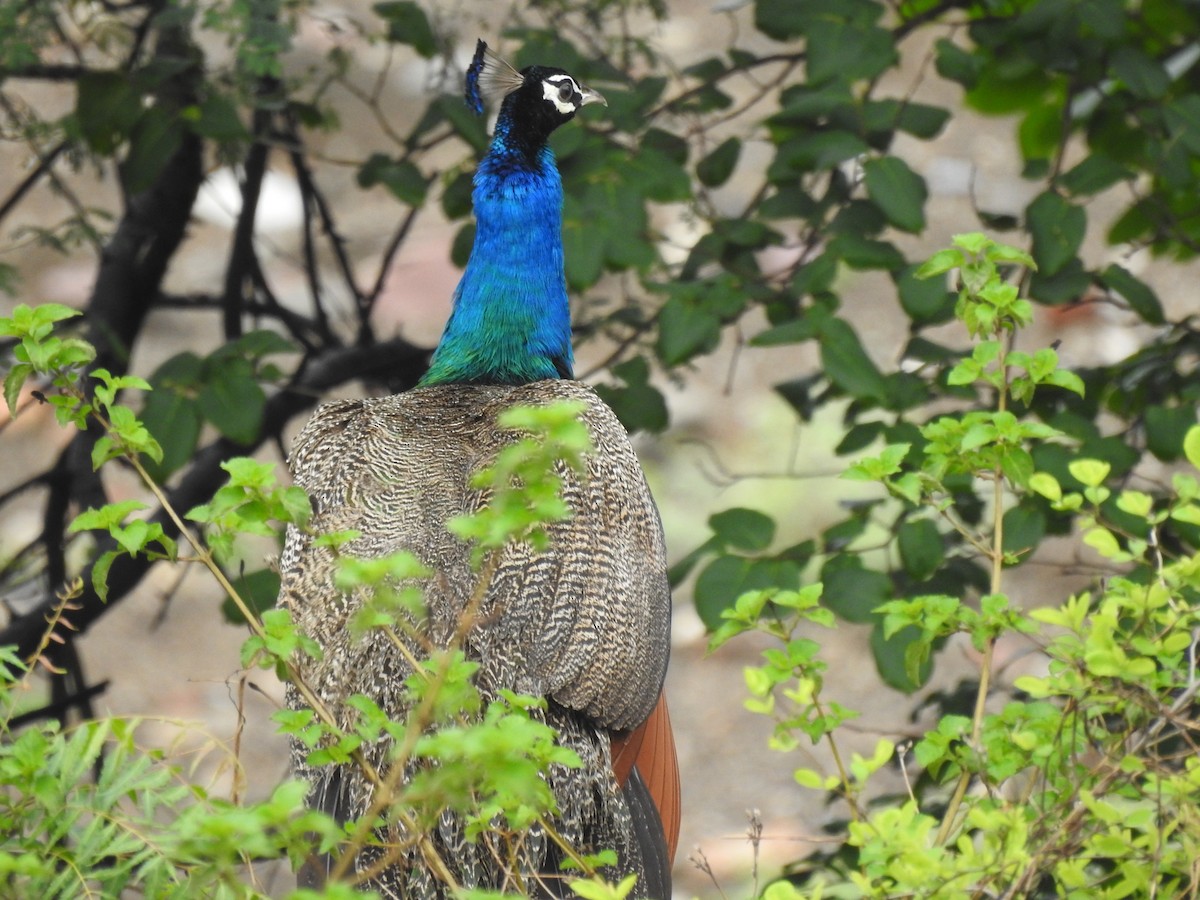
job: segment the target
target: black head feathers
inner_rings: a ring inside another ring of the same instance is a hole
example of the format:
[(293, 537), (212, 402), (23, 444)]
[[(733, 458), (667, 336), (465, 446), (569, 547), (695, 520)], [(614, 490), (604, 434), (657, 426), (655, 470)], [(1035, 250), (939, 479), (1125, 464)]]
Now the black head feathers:
[(467, 72), (464, 95), (467, 105), (477, 114), (483, 114), (485, 101), (501, 99), (504, 108), (523, 119), (538, 120), (548, 126), (547, 133), (558, 125), (570, 120), (579, 109), (590, 103), (608, 104), (601, 94), (584, 86), (561, 68), (531, 66), (519, 71), (488, 48), (484, 40), (478, 40), (474, 57)]

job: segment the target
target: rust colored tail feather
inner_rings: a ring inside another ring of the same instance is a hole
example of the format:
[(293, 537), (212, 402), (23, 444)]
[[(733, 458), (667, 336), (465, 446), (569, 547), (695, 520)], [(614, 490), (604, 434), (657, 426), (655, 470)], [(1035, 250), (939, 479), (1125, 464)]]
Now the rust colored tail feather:
[(680, 783), (677, 756), (665, 693), (663, 692), (650, 716), (642, 725), (632, 731), (616, 734), (612, 737), (612, 754), (614, 770), (619, 784), (624, 788), (635, 768), (649, 793), (661, 821), (668, 851), (668, 861), (674, 861), (678, 841), (681, 817)]

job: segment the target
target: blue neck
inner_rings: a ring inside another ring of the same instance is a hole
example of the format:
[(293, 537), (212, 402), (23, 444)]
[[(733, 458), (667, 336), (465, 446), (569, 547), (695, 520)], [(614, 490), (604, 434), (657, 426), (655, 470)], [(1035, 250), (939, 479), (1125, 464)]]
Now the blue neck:
[(421, 385), (463, 382), (520, 384), (543, 379), (572, 377), (571, 327), (563, 264), (562, 233), (562, 184), (552, 151), (543, 142), (537, 148), (510, 138), (510, 125), (503, 114), (491, 147), (475, 174), (473, 196), (476, 230), (471, 256), (455, 293), (453, 311)]

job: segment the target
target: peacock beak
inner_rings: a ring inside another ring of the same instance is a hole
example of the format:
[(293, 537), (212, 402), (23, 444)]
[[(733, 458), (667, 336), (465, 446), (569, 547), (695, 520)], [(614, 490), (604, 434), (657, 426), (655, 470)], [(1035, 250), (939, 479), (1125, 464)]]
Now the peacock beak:
[(581, 85), (580, 90), (582, 98), (581, 105), (587, 105), (591, 103), (598, 103), (607, 107), (607, 101), (599, 92)]

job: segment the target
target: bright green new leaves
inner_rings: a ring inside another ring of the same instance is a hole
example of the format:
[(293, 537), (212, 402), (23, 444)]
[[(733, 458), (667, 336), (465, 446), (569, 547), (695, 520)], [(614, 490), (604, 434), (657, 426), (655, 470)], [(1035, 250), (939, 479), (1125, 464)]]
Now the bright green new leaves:
[[(76, 371), (94, 358), (94, 348), (79, 339), (57, 337), (53, 334), (56, 323), (81, 315), (79, 311), (59, 304), (45, 304), (32, 308), (24, 304), (18, 304), (10, 317), (0, 318), (0, 335), (16, 338), (19, 342), (13, 349), (13, 355), (17, 362), (9, 370), (4, 379), (4, 395), (9, 411), (14, 417), (19, 413), (18, 400), (21, 389), (31, 377), (37, 375), (66, 379), (73, 385)], [(63, 422), (63, 408), (56, 405), (56, 413)]]
[[(96, 595), (102, 600), (107, 600), (108, 591), (107, 578), (113, 562), (121, 555), (144, 555), (151, 559), (175, 560), (177, 551), (175, 542), (164, 534), (162, 523), (143, 519), (126, 520), (130, 513), (147, 508), (143, 503), (132, 500), (107, 505), (98, 509), (91, 509), (79, 514), (68, 526), (68, 533), (95, 530), (107, 532), (116, 543), (117, 549), (105, 551), (92, 563), (91, 578)], [(150, 548), (156, 544), (158, 549)]]
[(235, 540), (243, 534), (271, 537), (277, 535), (281, 524), (293, 524), (303, 529), (313, 514), (305, 491), (295, 486), (278, 487), (275, 466), (244, 457), (227, 460), (221, 466), (229, 475), (227, 483), (216, 492), (208, 503), (198, 505), (187, 513), (187, 519), (206, 525), (206, 538), (213, 553), (218, 559), (231, 560), (235, 557)]
[(525, 829), (553, 811), (554, 796), (541, 774), (556, 766), (578, 767), (581, 763), (574, 752), (557, 744), (555, 732), (534, 714), (546, 701), (502, 691), (500, 699), (490, 703), (479, 724), (445, 726), (419, 739), (414, 752), (415, 757), (437, 761), (435, 765), (419, 768), (405, 789), (405, 800), (424, 810), (431, 826), (447, 808), (463, 815), (467, 834), (471, 838), (496, 827), (497, 820), (514, 829)]

